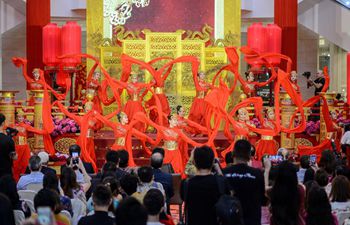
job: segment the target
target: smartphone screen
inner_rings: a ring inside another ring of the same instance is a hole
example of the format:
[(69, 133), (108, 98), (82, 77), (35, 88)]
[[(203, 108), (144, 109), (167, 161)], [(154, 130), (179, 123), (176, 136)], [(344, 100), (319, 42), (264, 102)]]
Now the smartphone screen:
[(52, 218), (51, 209), (48, 207), (38, 207), (37, 211), (38, 215), (38, 221), (40, 225), (51, 225), (53, 221), (52, 222)]
[(311, 165), (315, 165), (317, 157), (315, 154), (311, 154), (313, 155), (310, 155), (310, 163)]
[(78, 152), (72, 152), (72, 158), (78, 158), (79, 156)]

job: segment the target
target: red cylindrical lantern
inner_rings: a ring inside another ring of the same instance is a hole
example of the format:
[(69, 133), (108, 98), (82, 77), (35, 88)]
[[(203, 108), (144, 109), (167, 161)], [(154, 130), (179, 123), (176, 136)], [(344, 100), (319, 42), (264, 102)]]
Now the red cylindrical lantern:
[[(266, 35), (266, 28), (261, 24), (263, 23), (253, 23), (247, 30), (247, 45), (252, 49), (258, 52), (259, 53), (265, 53), (267, 48)], [(262, 65), (264, 63), (260, 60), (252, 62), (249, 62), (253, 67)]]
[[(62, 51), (62, 55), (80, 54), (81, 52), (81, 28), (77, 23), (73, 21), (68, 21), (62, 28), (61, 41)], [(67, 68), (76, 67), (77, 65), (81, 63), (81, 59), (79, 58), (66, 58), (62, 59), (63, 66)]]
[(51, 67), (55, 67), (59, 64), (60, 60), (56, 57), (61, 54), (61, 37), (60, 39), (61, 29), (54, 23), (50, 23), (43, 27), (43, 63), (47, 66)]
[(262, 53), (266, 52), (266, 28), (261, 24), (263, 23), (253, 23), (249, 28), (248, 26), (247, 35), (247, 41), (248, 47), (249, 47), (256, 51), (260, 53)]
[[(266, 30), (266, 35), (267, 47), (266, 52), (271, 53), (281, 53), (282, 41), (281, 43), (282, 35), (282, 30), (278, 25), (274, 24), (268, 24)], [(280, 59), (278, 58), (270, 58), (269, 61), (272, 65), (276, 65), (280, 64)]]

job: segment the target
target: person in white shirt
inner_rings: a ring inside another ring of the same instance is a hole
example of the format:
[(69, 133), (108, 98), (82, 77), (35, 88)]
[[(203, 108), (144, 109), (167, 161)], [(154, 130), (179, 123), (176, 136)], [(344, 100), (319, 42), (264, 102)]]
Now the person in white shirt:
[(348, 124), (344, 126), (344, 133), (342, 137), (341, 138), (341, 144), (344, 145), (350, 145), (350, 124)]
[(31, 172), (31, 173), (27, 175), (21, 176), (17, 184), (17, 190), (26, 190), (28, 185), (31, 184), (42, 184), (43, 182), (44, 175), (41, 171), (40, 173), (41, 167), (41, 160), (39, 156), (35, 156), (34, 154), (29, 160), (29, 168)]
[(337, 212), (342, 211), (349, 211), (350, 209), (350, 183), (348, 179), (348, 178), (342, 175), (337, 175), (332, 182), (332, 186), (330, 194), (330, 198), (332, 210), (333, 211)]
[(143, 200), (143, 204), (148, 212), (148, 216), (147, 225), (160, 225), (163, 223), (160, 223), (159, 215), (164, 209), (164, 204), (165, 200), (163, 195), (161, 191), (157, 189), (150, 189), (146, 194)]

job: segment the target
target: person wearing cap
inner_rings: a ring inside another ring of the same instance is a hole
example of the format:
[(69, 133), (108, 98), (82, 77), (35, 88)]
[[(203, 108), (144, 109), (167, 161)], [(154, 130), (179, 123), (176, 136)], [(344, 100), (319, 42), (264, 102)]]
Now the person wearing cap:
[(39, 156), (34, 155), (30, 157), (29, 164), (29, 168), (31, 172), (27, 175), (21, 176), (17, 184), (17, 190), (26, 190), (28, 185), (33, 184), (42, 184), (43, 182), (44, 175), (41, 171), (41, 160)]
[(5, 122), (6, 118), (1, 112), (0, 115), (0, 177), (4, 176), (5, 175), (11, 175), (12, 177), (12, 170), (13, 160), (17, 160), (17, 155), (15, 149), (15, 144), (12, 138), (7, 135), (6, 136), (5, 127)]
[(41, 161), (41, 169), (40, 171), (45, 175), (49, 173), (52, 173), (56, 175), (56, 171), (53, 169), (49, 167), (48, 168), (49, 157), (48, 153), (47, 153), (43, 151), (44, 152), (40, 152), (38, 155)]

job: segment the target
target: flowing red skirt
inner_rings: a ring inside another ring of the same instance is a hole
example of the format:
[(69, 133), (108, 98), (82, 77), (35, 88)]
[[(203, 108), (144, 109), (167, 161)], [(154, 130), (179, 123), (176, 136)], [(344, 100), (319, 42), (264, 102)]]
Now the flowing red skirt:
[(261, 139), (261, 141), (260, 139), (256, 145), (256, 152), (257, 160), (259, 160), (260, 161), (265, 154), (272, 155), (276, 155), (278, 148), (279, 145), (278, 144), (275, 140), (265, 140)]
[(95, 172), (97, 172), (96, 160), (95, 147), (94, 142), (94, 138), (88, 137), (86, 139), (86, 150), (83, 146), (83, 144), (81, 138), (78, 138), (77, 143), (81, 148), (81, 158), (84, 162), (88, 162), (92, 164), (94, 168)]
[(126, 150), (129, 154), (129, 159), (128, 163), (129, 167), (135, 167), (136, 165), (134, 161), (133, 152), (132, 154), (132, 149), (128, 149), (124, 146), (116, 144), (113, 144), (111, 148), (111, 150), (119, 151), (120, 150)]
[[(159, 99), (162, 109), (163, 115), (164, 113), (167, 117), (171, 112), (167, 98), (165, 94), (157, 94), (157, 96)], [(158, 122), (158, 113), (156, 109), (151, 109), (149, 115), (150, 119), (155, 122)], [(156, 106), (156, 104), (154, 96), (152, 96), (147, 102), (148, 107)], [(167, 120), (168, 119), (164, 118), (164, 124), (167, 124)]]
[[(192, 104), (189, 115), (188, 119), (193, 121), (203, 126), (206, 126), (206, 114), (205, 114), (207, 107), (207, 105), (203, 98), (201, 98), (195, 97)], [(193, 128), (192, 130), (196, 133), (202, 133), (196, 129)]]
[(16, 145), (15, 148), (16, 152), (18, 156), (18, 159), (13, 161), (13, 176), (16, 181), (18, 181), (21, 174), (24, 174), (28, 165), (30, 156), (30, 149), (28, 145)]
[(187, 142), (186, 142), (182, 140), (178, 141), (179, 145), (178, 147), (180, 151), (182, 158), (183, 168), (185, 168), (186, 164), (187, 163), (189, 159), (188, 150), (188, 146)]
[(181, 175), (184, 171), (183, 167), (182, 156), (180, 152), (180, 150), (176, 149), (177, 150), (172, 150), (164, 149), (165, 151), (164, 163), (171, 163), (171, 164), (173, 168), (175, 173), (180, 173)]
[[(101, 105), (101, 101), (99, 97), (97, 96), (96, 95), (93, 99), (93, 109), (101, 114), (103, 113), (102, 107)], [(97, 121), (94, 127), (97, 130), (101, 129), (103, 127), (103, 123), (99, 121)]]
[[(133, 116), (138, 112), (142, 112), (145, 113), (145, 109), (143, 107), (141, 102), (139, 101), (133, 101), (129, 100), (125, 105), (123, 110), (127, 115), (130, 120), (132, 120)], [(134, 128), (142, 132), (145, 132), (146, 128), (145, 124), (141, 122), (134, 124)]]

